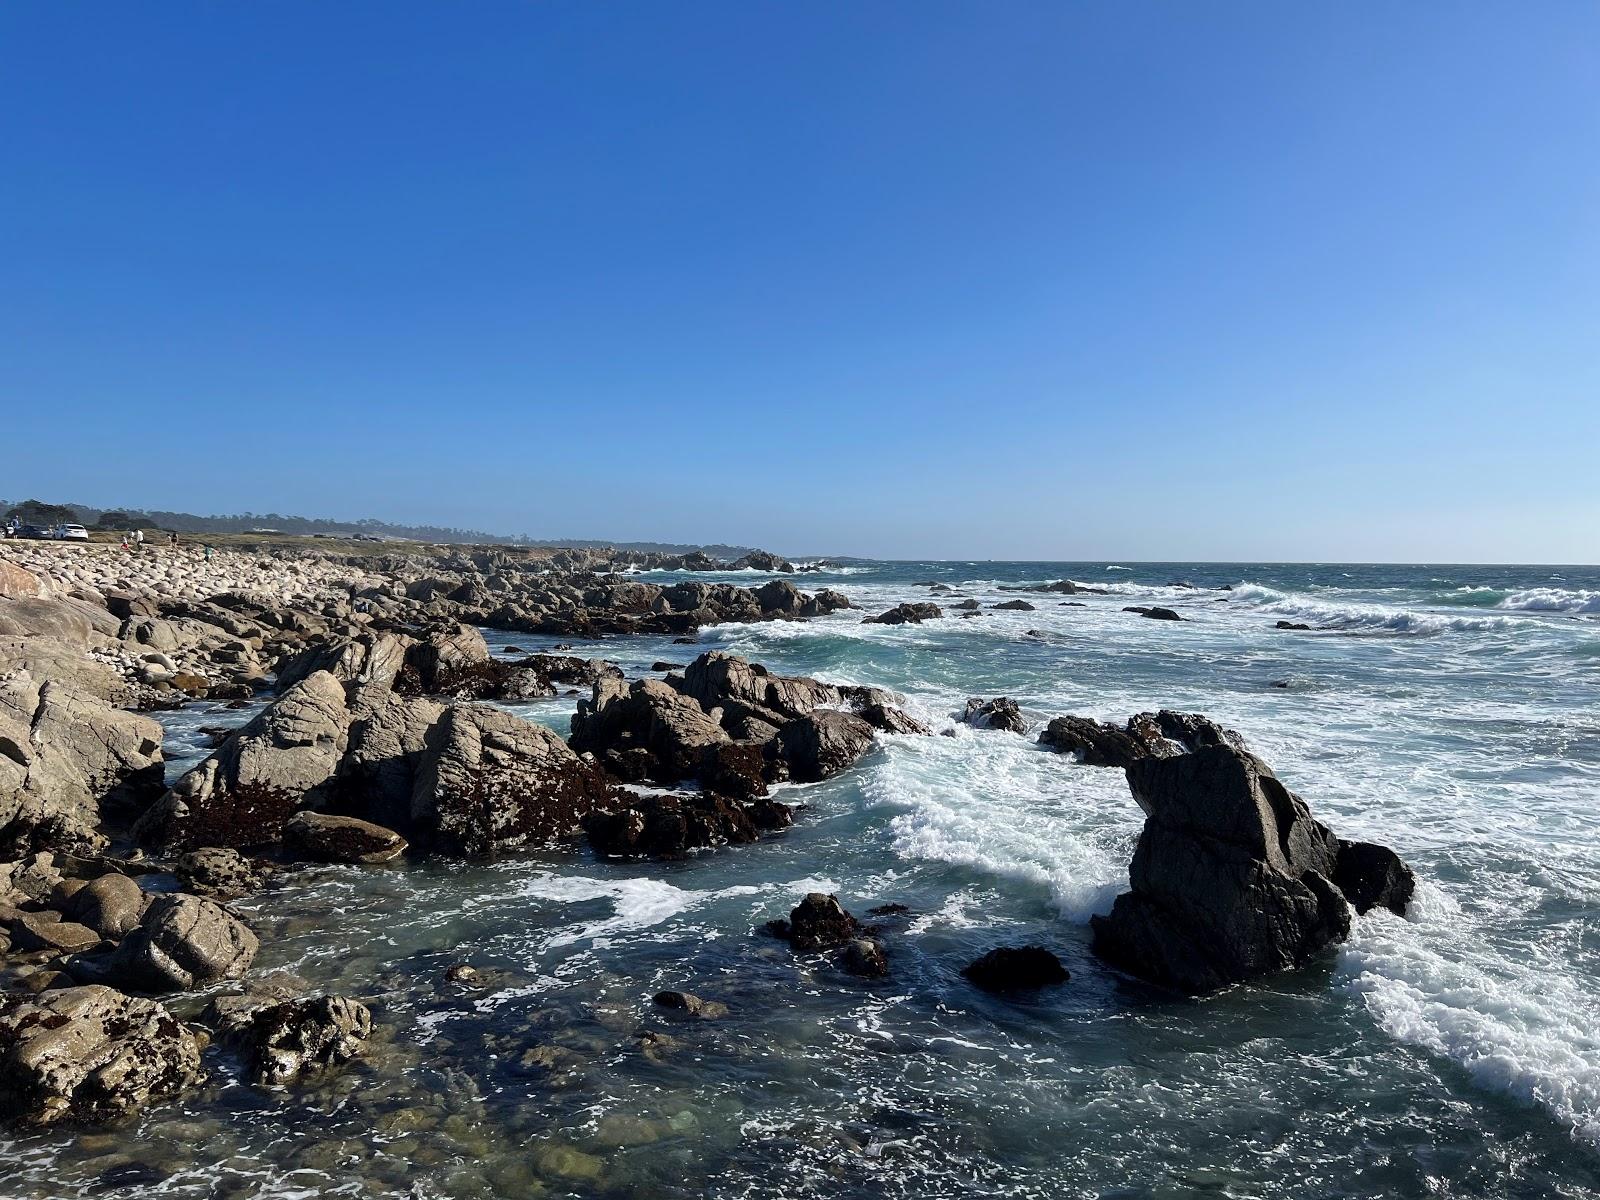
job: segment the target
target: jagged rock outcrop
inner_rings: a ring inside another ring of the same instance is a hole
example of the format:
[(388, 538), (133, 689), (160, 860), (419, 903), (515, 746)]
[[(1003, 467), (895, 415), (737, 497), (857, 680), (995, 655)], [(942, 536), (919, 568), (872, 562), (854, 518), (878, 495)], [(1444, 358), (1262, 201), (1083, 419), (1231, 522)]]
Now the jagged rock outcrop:
[(106, 843), (100, 830), (107, 813), (140, 809), (162, 790), (162, 728), (147, 717), (117, 709), (65, 682), (39, 680), (24, 670), (0, 678), (0, 857), (11, 859), (43, 848), (92, 852)]
[(943, 617), (943, 611), (935, 604), (924, 602), (918, 603), (902, 603), (876, 616), (864, 618), (862, 623), (871, 623), (891, 625), (909, 623), (920, 623), (924, 621)]
[(1075, 716), (1066, 716), (1052, 719), (1037, 741), (1058, 751), (1076, 754), (1084, 764), (1125, 769), (1140, 759), (1170, 757), (1207, 746), (1224, 745), (1243, 751), (1245, 747), (1242, 737), (1199, 714), (1162, 710), (1156, 713), (1137, 713), (1122, 727)]
[(860, 935), (863, 927), (842, 905), (836, 895), (814, 892), (806, 894), (792, 910), (788, 918), (770, 921), (767, 929), (776, 936), (788, 941), (797, 952), (814, 952), (840, 948)]
[(874, 738), (872, 726), (860, 717), (835, 710), (819, 709), (783, 725), (774, 739), (772, 758), (781, 765), (789, 778), (799, 782), (816, 782), (838, 774), (852, 765), (872, 748)]
[(326, 673), (341, 682), (391, 685), (405, 666), (408, 653), (416, 644), (413, 638), (403, 633), (367, 630), (351, 635), (330, 636), (313, 644), (280, 665), (277, 672), (277, 684), (281, 693), (316, 673)]
[(697, 776), (709, 750), (734, 739), (693, 696), (682, 693), (667, 680), (643, 679), (627, 683), (611, 678), (598, 680), (588, 701), (580, 700), (572, 722), (571, 746), (580, 753), (593, 753), (610, 773), (629, 782), (648, 779), (670, 783)]
[(808, 781), (827, 777), (852, 763), (871, 746), (875, 727), (896, 732), (926, 732), (926, 728), (895, 707), (901, 698), (882, 689), (825, 684), (811, 678), (777, 676), (759, 664), (711, 650), (690, 663), (680, 676), (634, 681), (600, 680), (573, 719), (571, 744), (577, 751), (594, 754), (608, 770), (624, 780), (671, 783), (695, 777), (711, 788), (744, 798), (762, 794), (768, 781), (785, 778)]
[(280, 840), (285, 822), (300, 808), (317, 806), (333, 794), (335, 775), (346, 751), (351, 720), (344, 685), (329, 672), (317, 671), (297, 683), (248, 724), (231, 736), (214, 754), (184, 776), (135, 824), (134, 833), (141, 841), (171, 850), (200, 846), (242, 848), (272, 844)]
[(797, 954), (836, 951), (833, 957), (834, 964), (846, 972), (868, 978), (879, 978), (887, 975), (889, 969), (887, 952), (883, 946), (832, 894), (809, 893), (792, 909), (788, 918), (771, 921), (767, 926), (768, 933), (788, 941)]
[(733, 571), (750, 569), (762, 572), (794, 573), (795, 569), (792, 563), (769, 552), (756, 550), (733, 561), (726, 569)]
[(60, 1123), (93, 1124), (130, 1115), (153, 1102), (171, 1098), (199, 1079), (201, 1072), (201, 1047), (194, 1034), (157, 1001), (123, 995), (106, 986), (89, 986), (53, 989), (34, 996), (0, 994), (0, 1110), (15, 1124), (38, 1127)]
[(1017, 702), (1009, 697), (998, 697), (987, 700), (975, 697), (967, 700), (962, 718), (965, 723), (979, 728), (1001, 730), (1021, 734), (1026, 732), (1026, 725)]
[(1359, 915), (1381, 907), (1403, 917), (1415, 891), (1415, 877), (1409, 867), (1389, 848), (1372, 843), (1340, 840), (1332, 878)]
[[(1151, 981), (1188, 992), (1205, 992), (1305, 964), (1348, 934), (1351, 916), (1346, 896), (1335, 883), (1344, 846), (1257, 757), (1220, 743), (1170, 757), (1141, 757), (1126, 769), (1133, 795), (1148, 816), (1129, 870), (1131, 890), (1118, 897), (1109, 916), (1093, 918), (1094, 950), (1109, 961)], [(1353, 850), (1346, 871), (1356, 868)]]
[(625, 804), (591, 813), (583, 822), (589, 841), (598, 853), (612, 857), (679, 858), (694, 850), (756, 841), (762, 833), (784, 828), (792, 823), (792, 808), (767, 798), (746, 803), (713, 793), (654, 794), (637, 796), (622, 792)]
[(449, 707), (429, 731), (418, 767), (411, 807), (411, 821), (439, 849), (478, 855), (497, 848), (561, 838), (577, 830), (583, 818), (610, 798), (611, 786), (600, 770), (582, 759), (552, 731), (486, 705), (462, 704)]

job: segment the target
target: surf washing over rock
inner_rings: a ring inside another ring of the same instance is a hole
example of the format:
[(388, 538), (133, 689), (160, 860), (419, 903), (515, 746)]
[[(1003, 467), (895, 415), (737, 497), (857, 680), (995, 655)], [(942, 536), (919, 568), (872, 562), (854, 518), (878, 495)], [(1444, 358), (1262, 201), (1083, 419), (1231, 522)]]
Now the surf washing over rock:
[(0, 1084), (12, 1122), (1, 1146), (9, 1195), (906, 1196), (1162, 1194), (1538, 1196), (1600, 1192), (1600, 963), (1583, 947), (1599, 889), (1596, 569), (1077, 563), (793, 563), (577, 552), (451, 551), (410, 556), (118, 554), (105, 546), (0, 546), (0, 814), (5, 842)]

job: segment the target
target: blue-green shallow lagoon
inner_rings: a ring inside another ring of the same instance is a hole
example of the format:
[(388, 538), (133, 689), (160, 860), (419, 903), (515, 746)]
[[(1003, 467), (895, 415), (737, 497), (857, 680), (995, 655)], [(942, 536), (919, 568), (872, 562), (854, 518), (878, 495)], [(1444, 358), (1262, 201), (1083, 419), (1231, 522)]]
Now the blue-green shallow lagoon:
[[(1594, 927), (1600, 894), (1600, 714), (1600, 571), (1590, 568), (861, 562), (795, 582), (844, 590), (862, 610), (807, 623), (708, 628), (698, 648), (647, 638), (592, 647), (636, 674), (716, 645), (785, 671), (897, 688), (925, 721), (947, 728), (968, 695), (1017, 697), (1035, 729), (1061, 712), (1115, 718), (1158, 706), (1201, 710), (1234, 727), (1340, 833), (1388, 842), (1414, 864), (1422, 883), (1411, 917), (1366, 916), (1348, 946), (1313, 969), (1199, 1002), (1176, 1000), (1119, 977), (1088, 955), (1087, 920), (1119, 891), (1141, 820), (1119, 773), (1080, 766), (1013, 735), (956, 728), (956, 737), (892, 738), (846, 777), (782, 795), (805, 806), (795, 828), (761, 843), (671, 864), (609, 865), (580, 850), (466, 865), (430, 861), (396, 869), (313, 868), (243, 905), (266, 936), (259, 963), (369, 1000), (385, 1031), (366, 1061), (310, 1088), (269, 1094), (242, 1084), (221, 1056), (210, 1087), (117, 1131), (14, 1139), (0, 1157), (0, 1195), (801, 1197), (1600, 1196), (1600, 955)], [(865, 984), (759, 934), (758, 927), (816, 888), (836, 890), (853, 912), (896, 901), (912, 912), (884, 922), (891, 978)], [(986, 604), (1015, 597), (998, 586), (1069, 578), (1115, 594), (1027, 597), (1037, 609), (892, 627), (858, 621), (941, 582)], [(1023, 1003), (974, 991), (958, 971), (986, 948), (1023, 940), (1055, 947), (1074, 978)], [(685, 1025), (662, 1018), (649, 1002), (664, 987), (727, 1002), (727, 1018)], [(175, 748), (199, 726), (249, 715), (191, 710), (168, 718)], [(444, 968), (463, 960), (486, 972), (488, 986), (467, 992), (442, 983)], [(519, 710), (564, 729), (575, 700), (564, 696)], [(1125, 604), (1164, 604), (1187, 619), (1161, 623), (1120, 611)], [(545, 650), (550, 640), (489, 632), (492, 645)], [(1278, 619), (1314, 624), (1312, 633), (1276, 631)]]

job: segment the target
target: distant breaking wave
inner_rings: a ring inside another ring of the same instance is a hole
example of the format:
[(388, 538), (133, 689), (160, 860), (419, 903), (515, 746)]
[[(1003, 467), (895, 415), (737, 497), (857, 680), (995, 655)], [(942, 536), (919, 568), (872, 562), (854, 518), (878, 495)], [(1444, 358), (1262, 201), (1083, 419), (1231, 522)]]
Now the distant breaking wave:
[(1491, 608), (1509, 611), (1583, 614), (1600, 612), (1600, 591), (1541, 587), (1511, 592), (1484, 586), (1458, 588), (1434, 597), (1434, 602), (1443, 605), (1480, 608)]
[(1512, 593), (1499, 603), (1497, 607), (1510, 610), (1537, 612), (1600, 613), (1600, 591), (1547, 588), (1535, 588)]
[(1429, 635), (1452, 631), (1485, 631), (1509, 628), (1513, 625), (1509, 618), (1486, 616), (1453, 616), (1364, 603), (1331, 603), (1250, 583), (1242, 583), (1233, 590), (1230, 601), (1328, 629)]

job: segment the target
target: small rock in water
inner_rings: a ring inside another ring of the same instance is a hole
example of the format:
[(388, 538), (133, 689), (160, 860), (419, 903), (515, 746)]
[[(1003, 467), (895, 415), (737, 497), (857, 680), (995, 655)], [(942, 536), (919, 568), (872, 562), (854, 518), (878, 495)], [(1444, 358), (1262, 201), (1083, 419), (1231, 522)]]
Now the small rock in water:
[(963, 718), (964, 722), (978, 728), (1006, 731), (1022, 734), (1026, 731), (1026, 725), (1016, 700), (1003, 696), (987, 700), (977, 697), (967, 699)]
[(772, 933), (789, 941), (797, 952), (811, 952), (841, 947), (856, 937), (860, 929), (859, 922), (845, 910), (834, 894), (808, 893), (792, 911), (788, 919), (770, 922), (768, 928)]
[(374, 865), (392, 861), (405, 853), (408, 844), (399, 834), (385, 827), (352, 817), (339, 816), (308, 810), (300, 810), (285, 824), (283, 832), (283, 843), (286, 849), (303, 857), (326, 862)]
[(1150, 619), (1173, 621), (1179, 621), (1183, 619), (1179, 614), (1168, 608), (1160, 607), (1126, 606), (1122, 611), (1135, 613)]
[(707, 1001), (693, 994), (676, 991), (661, 991), (653, 997), (653, 1003), (659, 1007), (680, 1012), (687, 1016), (702, 1019), (715, 1019), (726, 1015), (728, 1010), (726, 1005), (715, 1001)]
[(1292, 622), (1285, 620), (1280, 620), (1275, 623), (1274, 628), (1279, 630), (1298, 631), (1307, 631), (1311, 630), (1310, 624)]
[(840, 958), (840, 966), (849, 973), (867, 978), (879, 978), (888, 974), (889, 967), (885, 950), (878, 941), (868, 938), (856, 938), (847, 943)]
[(921, 603), (902, 603), (874, 617), (863, 618), (863, 623), (889, 624), (920, 623), (925, 620), (943, 617), (943, 611), (935, 604), (923, 602)]
[(1071, 976), (1054, 953), (1042, 947), (1029, 945), (1018, 947), (1002, 947), (990, 951), (963, 969), (962, 974), (977, 987), (992, 992), (1036, 989), (1067, 981)]

